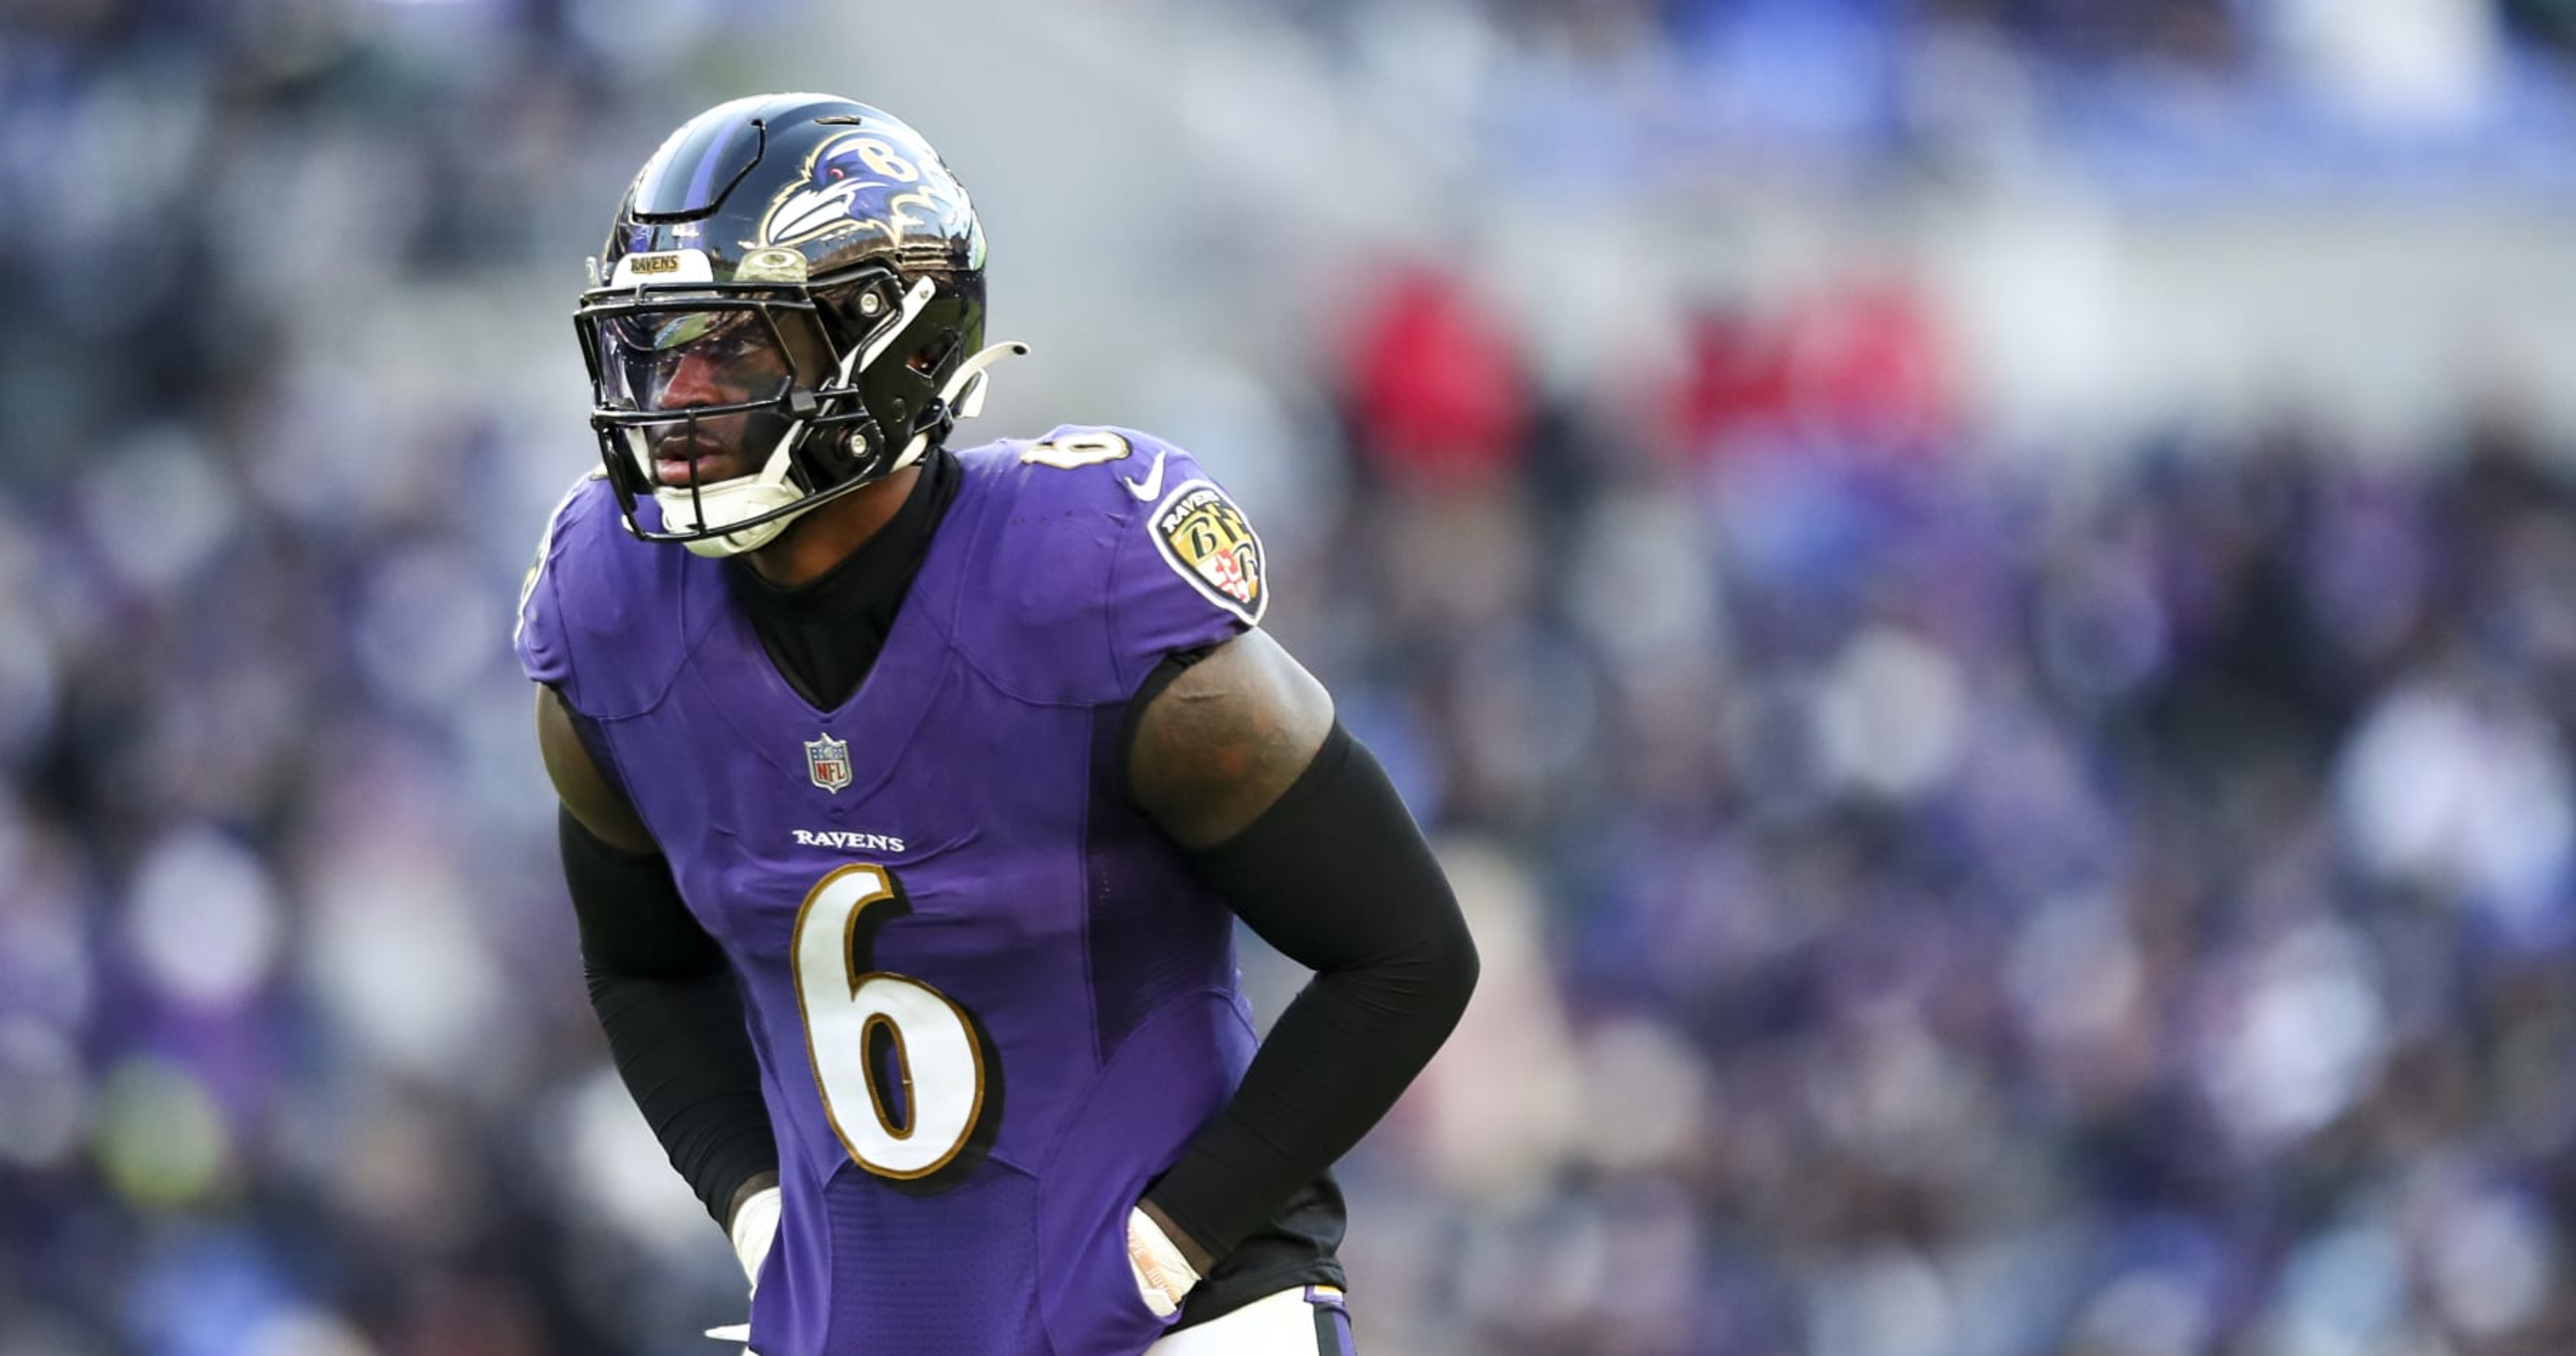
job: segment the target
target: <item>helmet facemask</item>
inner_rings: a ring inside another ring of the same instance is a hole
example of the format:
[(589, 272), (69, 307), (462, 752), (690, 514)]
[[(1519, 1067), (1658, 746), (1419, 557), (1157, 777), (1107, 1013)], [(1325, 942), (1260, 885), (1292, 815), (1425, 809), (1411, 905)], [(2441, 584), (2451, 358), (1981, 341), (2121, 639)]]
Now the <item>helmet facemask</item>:
[[(933, 378), (958, 366), (957, 302), (940, 305), (936, 283), (925, 277), (902, 291), (893, 271), (873, 266), (824, 286), (760, 283), (724, 287), (600, 289), (586, 295), (578, 319), (596, 397), (592, 419), (613, 484), (627, 504), (630, 527), (648, 539), (682, 542), (698, 554), (719, 556), (757, 549), (773, 540), (800, 514), (914, 462), (954, 422), (949, 397)], [(632, 500), (648, 493), (661, 509), (658, 529), (634, 522)]]

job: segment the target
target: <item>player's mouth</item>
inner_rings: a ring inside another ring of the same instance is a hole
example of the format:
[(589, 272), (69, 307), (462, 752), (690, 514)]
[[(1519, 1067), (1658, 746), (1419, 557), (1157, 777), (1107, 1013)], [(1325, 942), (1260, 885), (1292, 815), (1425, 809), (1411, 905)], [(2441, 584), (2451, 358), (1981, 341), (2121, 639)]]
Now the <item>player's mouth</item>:
[(716, 447), (703, 443), (690, 442), (663, 446), (656, 449), (654, 465), (656, 483), (667, 486), (705, 485), (735, 478), (747, 473), (741, 457), (730, 449)]

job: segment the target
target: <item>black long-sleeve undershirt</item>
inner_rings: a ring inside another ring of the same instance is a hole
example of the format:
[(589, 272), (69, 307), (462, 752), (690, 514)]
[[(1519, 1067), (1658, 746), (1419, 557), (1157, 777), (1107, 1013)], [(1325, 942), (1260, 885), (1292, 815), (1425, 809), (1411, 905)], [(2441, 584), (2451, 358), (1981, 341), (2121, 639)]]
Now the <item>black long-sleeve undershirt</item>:
[(590, 1000), (622, 1080), (677, 1170), (720, 1226), (728, 1223), (733, 1198), (746, 1180), (777, 1168), (778, 1160), (739, 992), (721, 950), (689, 913), (660, 855), (627, 853), (602, 841), (565, 810), (559, 812), (559, 843), (576, 915)]
[(1230, 1102), (1147, 1193), (1149, 1200), (1212, 1255), (1224, 1259), (1299, 1187), (1327, 1169), (1382, 1117), (1453, 1029), (1476, 982), (1479, 959), (1444, 874), (1400, 797), (1369, 751), (1337, 724), (1300, 779), (1248, 828), (1220, 845), (1188, 854), (1198, 870), (1258, 936), (1316, 974), (1269, 1031)]

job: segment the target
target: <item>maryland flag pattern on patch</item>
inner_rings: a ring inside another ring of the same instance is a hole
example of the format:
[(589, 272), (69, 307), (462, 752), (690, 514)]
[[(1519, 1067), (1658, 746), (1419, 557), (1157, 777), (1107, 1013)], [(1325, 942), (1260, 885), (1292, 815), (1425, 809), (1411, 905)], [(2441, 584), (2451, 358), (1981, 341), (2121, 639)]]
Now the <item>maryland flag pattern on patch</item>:
[(1257, 624), (1268, 602), (1260, 540), (1241, 510), (1214, 483), (1194, 478), (1173, 489), (1154, 510), (1150, 523), (1156, 546), (1170, 567), (1212, 601), (1249, 624)]

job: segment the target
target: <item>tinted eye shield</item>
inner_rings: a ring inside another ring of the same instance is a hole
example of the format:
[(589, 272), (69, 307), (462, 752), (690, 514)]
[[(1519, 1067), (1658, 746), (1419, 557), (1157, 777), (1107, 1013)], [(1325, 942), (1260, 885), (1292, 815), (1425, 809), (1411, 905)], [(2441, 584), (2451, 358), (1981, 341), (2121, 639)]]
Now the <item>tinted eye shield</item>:
[[(846, 371), (830, 370), (833, 351), (824, 305), (865, 330), (843, 362), (905, 321), (895, 303), (901, 287), (892, 271), (873, 266), (810, 283), (742, 281), (721, 285), (599, 287), (581, 294), (575, 327), (594, 386), (593, 427), (600, 432), (665, 424), (680, 418), (772, 411), (821, 429), (866, 418)], [(668, 370), (693, 343), (720, 339), (766, 347), (791, 375), (782, 388), (720, 404), (699, 404), (685, 411), (652, 408), (659, 393), (649, 385), (636, 390), (636, 378)], [(787, 324), (810, 338), (803, 348), (788, 342)]]
[[(815, 352), (821, 340), (813, 302), (788, 292), (766, 298), (738, 289), (724, 294), (595, 293), (585, 296), (576, 325), (594, 385), (593, 426), (602, 429), (665, 424), (682, 417), (703, 418), (762, 411), (810, 417), (817, 374), (804, 371), (780, 323), (803, 324), (815, 338), (804, 351)], [(685, 368), (693, 380), (672, 400), (668, 400)]]

